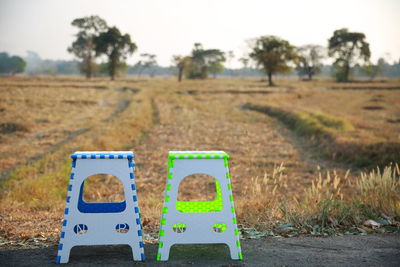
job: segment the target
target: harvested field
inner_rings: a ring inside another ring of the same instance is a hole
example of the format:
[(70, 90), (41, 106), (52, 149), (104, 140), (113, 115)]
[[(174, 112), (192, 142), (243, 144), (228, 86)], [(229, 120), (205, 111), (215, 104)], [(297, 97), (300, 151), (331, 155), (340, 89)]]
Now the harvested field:
[[(31, 237), (42, 238), (47, 242), (56, 242), (60, 232), (70, 164), (69, 155), (77, 150), (132, 150), (135, 154), (138, 195), (143, 217), (143, 224), (149, 241), (156, 237), (165, 187), (167, 154), (169, 150), (224, 150), (231, 156), (230, 167), (238, 219), (243, 235), (279, 235), (288, 236), (310, 234), (321, 235), (341, 232), (362, 233), (378, 231), (397, 231), (400, 212), (400, 185), (398, 181), (399, 170), (394, 165), (400, 157), (400, 91), (392, 89), (399, 87), (400, 81), (394, 80), (355, 84), (341, 84), (341, 88), (328, 89), (339, 85), (329, 80), (306, 82), (294, 80), (277, 80), (278, 86), (270, 87), (256, 79), (212, 79), (205, 81), (185, 81), (178, 83), (173, 79), (123, 79), (113, 82), (100, 78), (90, 80), (74, 77), (0, 78), (0, 155), (1, 177), (0, 227), (1, 239), (35, 245)], [(381, 170), (392, 162), (391, 169), (384, 173), (391, 185), (382, 189), (377, 172), (373, 174), (377, 185), (364, 189), (360, 172), (368, 173), (378, 166)], [(93, 187), (94, 194), (107, 198), (111, 191), (103, 187)], [(366, 219), (383, 220), (380, 227), (361, 226)], [(363, 193), (367, 189), (370, 195), (379, 189), (384, 190), (372, 199), (367, 199)]]

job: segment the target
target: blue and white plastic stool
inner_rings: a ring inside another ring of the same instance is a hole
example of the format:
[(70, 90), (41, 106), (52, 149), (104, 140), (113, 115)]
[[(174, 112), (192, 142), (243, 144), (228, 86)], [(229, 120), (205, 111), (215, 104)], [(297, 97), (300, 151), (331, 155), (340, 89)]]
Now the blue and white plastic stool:
[[(75, 246), (90, 245), (105, 245), (124, 244), (128, 245), (132, 248), (133, 260), (142, 262), (145, 258), (142, 237), (142, 229), (134, 176), (134, 157), (132, 152), (128, 151), (109, 151), (104, 152), (94, 151), (88, 152), (76, 152), (71, 156), (72, 160), (72, 165), (64, 218), (62, 225), (62, 229), (56, 263), (68, 263), (71, 248)], [(123, 202), (108, 203), (94, 203), (86, 202), (82, 199), (85, 179), (90, 176), (96, 174), (109, 174), (118, 178), (123, 184), (125, 199)]]
[[(231, 259), (242, 259), (242, 255), (233, 200), (232, 190), (228, 165), (228, 154), (222, 151), (170, 151), (169, 153), (167, 182), (160, 226), (159, 244), (157, 260), (162, 261), (168, 260), (171, 246), (175, 244), (213, 244), (218, 243), (227, 244), (230, 250)], [(212, 201), (178, 201), (178, 191), (180, 182), (186, 177), (194, 174), (205, 174), (214, 177), (216, 189), (216, 198)]]

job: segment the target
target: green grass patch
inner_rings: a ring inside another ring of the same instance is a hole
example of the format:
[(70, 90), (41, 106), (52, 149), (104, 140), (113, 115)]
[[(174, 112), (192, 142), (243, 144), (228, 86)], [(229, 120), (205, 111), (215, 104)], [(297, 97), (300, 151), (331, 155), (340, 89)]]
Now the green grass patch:
[(7, 192), (2, 197), (19, 203), (23, 203), (26, 207), (44, 210), (59, 206), (64, 204), (67, 192), (66, 189), (68, 184), (71, 165), (69, 158), (61, 161), (50, 170), (46, 170), (46, 166), (51, 165), (51, 157), (46, 157), (34, 163), (28, 164), (22, 166), (12, 173), (8, 179), (1, 186), (3, 192)]
[(300, 113), (290, 112), (273, 107), (263, 106), (257, 106), (250, 104), (244, 104), (241, 108), (260, 112), (276, 118), (288, 128), (293, 131), (298, 135), (303, 137), (312, 145), (318, 147), (318, 156), (322, 156), (331, 160), (340, 161), (354, 167), (371, 169), (377, 166), (383, 167), (391, 163), (397, 162), (400, 157), (400, 144), (392, 142), (383, 142), (370, 144), (366, 144), (361, 142), (338, 142), (337, 137), (341, 134), (355, 130), (355, 127), (348, 120), (327, 114), (314, 112), (298, 112)]
[(341, 132), (350, 131), (355, 129), (353, 125), (348, 120), (330, 115), (322, 113), (311, 112), (307, 112), (295, 113), (289, 112), (276, 108), (264, 106), (255, 106), (250, 104), (246, 104), (241, 107), (247, 109), (258, 111), (279, 119), (282, 122), (289, 128), (293, 130), (298, 134), (302, 136), (324, 136), (329, 135), (335, 132)]
[(348, 120), (330, 115), (321, 113), (299, 113), (295, 119), (295, 123), (294, 127), (298, 132), (307, 134), (318, 133), (328, 133), (332, 131), (344, 132), (354, 130), (354, 127)]

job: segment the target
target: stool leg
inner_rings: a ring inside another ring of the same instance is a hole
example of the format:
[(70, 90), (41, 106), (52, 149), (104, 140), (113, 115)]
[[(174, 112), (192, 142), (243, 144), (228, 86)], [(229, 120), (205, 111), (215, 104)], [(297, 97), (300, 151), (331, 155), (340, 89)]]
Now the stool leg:
[(241, 252), (240, 248), (235, 244), (227, 244), (230, 250), (231, 259), (237, 260), (240, 259), (239, 253)]
[(167, 261), (169, 258), (169, 256), (171, 245), (168, 245), (164, 243), (162, 248), (159, 248), (158, 253), (159, 254), (161, 254), (161, 257), (159, 258), (156, 259), (162, 261)]
[(135, 247), (131, 245), (130, 246), (132, 250), (132, 256), (134, 261), (145, 261), (145, 255), (143, 250), (142, 249), (138, 249), (138, 247)]
[(63, 245), (62, 249), (58, 251), (57, 262), (58, 263), (67, 263), (69, 262), (70, 252), (70, 251), (72, 247), (64, 245)]

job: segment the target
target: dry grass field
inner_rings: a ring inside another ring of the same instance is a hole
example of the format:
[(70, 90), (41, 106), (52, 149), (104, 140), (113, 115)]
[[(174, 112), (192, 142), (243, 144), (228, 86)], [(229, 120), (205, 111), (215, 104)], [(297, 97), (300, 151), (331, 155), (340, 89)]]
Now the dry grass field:
[[(1, 77), (0, 82), (0, 236), (2, 244), (30, 245), (40, 241), (55, 242), (59, 236), (69, 177), (70, 154), (78, 150), (133, 150), (135, 155), (138, 196), (147, 240), (156, 237), (161, 210), (166, 179), (167, 156), (168, 150), (225, 150), (231, 157), (230, 166), (238, 220), (243, 235), (283, 235), (351, 233), (398, 230), (400, 217), (400, 188), (398, 163), (400, 158), (400, 80), (389, 80), (340, 84), (329, 80), (319, 80), (308, 82), (277, 78), (275, 87), (267, 87), (265, 82), (255, 79), (215, 79), (178, 82), (171, 78), (138, 79), (126, 78), (112, 82), (104, 78), (96, 78), (89, 81), (79, 77)], [(99, 176), (90, 181), (85, 198), (94, 201), (118, 201), (118, 182), (106, 176)], [(208, 190), (210, 185), (199, 179), (192, 181), (197, 189)], [(369, 219), (379, 222), (380, 227), (362, 224)], [(198, 199), (202, 190), (182, 196)]]

